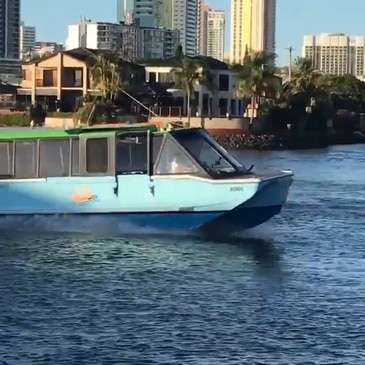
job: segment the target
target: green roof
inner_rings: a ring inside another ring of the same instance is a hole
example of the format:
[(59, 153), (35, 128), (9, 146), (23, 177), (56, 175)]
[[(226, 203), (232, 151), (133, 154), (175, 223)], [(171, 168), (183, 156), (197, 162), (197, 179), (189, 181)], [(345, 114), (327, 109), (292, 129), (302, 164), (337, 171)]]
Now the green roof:
[(105, 136), (113, 134), (116, 132), (141, 131), (145, 131), (149, 130), (152, 132), (159, 130), (155, 125), (146, 123), (139, 123), (141, 124), (109, 125), (100, 125), (88, 127), (82, 127), (70, 129), (44, 128), (46, 127), (38, 128), (19, 127), (9, 128), (0, 128), (0, 140), (10, 140), (33, 139), (47, 139), (66, 138), (77, 137), (81, 134), (92, 134)]

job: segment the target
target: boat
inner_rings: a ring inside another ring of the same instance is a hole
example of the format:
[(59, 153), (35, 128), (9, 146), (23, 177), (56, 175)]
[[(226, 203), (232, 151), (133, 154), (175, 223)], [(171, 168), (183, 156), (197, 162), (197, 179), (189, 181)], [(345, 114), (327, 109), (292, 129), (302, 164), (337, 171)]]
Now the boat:
[(293, 179), (293, 172), (284, 170), (258, 173), (240, 163), (215, 141), (213, 137), (203, 128), (182, 128), (161, 130), (155, 125), (146, 123), (133, 125), (101, 125), (89, 127), (76, 127), (71, 129), (35, 128), (4, 128), (0, 130), (0, 216), (35, 216), (65, 215), (114, 217), (120, 222), (139, 227), (150, 228), (165, 232), (177, 231), (228, 232), (256, 227), (279, 214), (287, 199), (289, 189)]

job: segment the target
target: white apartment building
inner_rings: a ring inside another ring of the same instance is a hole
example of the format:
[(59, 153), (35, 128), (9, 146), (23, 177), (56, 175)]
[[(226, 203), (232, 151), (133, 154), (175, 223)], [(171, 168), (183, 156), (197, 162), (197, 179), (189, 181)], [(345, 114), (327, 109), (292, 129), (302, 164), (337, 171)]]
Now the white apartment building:
[(207, 43), (207, 56), (223, 61), (224, 59), (224, 49), (225, 27), (225, 14), (223, 10), (212, 10), (210, 9), (208, 13), (208, 20)]
[(171, 29), (175, 29), (179, 31), (180, 37), (180, 42), (186, 55), (190, 56), (194, 56), (198, 54), (198, 37), (197, 33), (199, 18), (198, 9), (199, 11), (199, 0), (171, 0), (173, 5), (172, 14), (172, 25)]
[(247, 50), (260, 51), (264, 51), (270, 53), (275, 53), (276, 21), (276, 0), (231, 0), (231, 53), (230, 58), (232, 63), (239, 63), (243, 61)]
[(36, 27), (32, 26), (26, 26), (22, 21), (20, 24), (19, 45), (20, 46), (19, 53), (21, 59), (25, 59), (31, 55), (35, 50), (36, 42)]
[(343, 33), (325, 33), (318, 35), (310, 35), (304, 36), (302, 53), (303, 57), (311, 59), (314, 67), (319, 70), (325, 73), (337, 75), (352, 74), (362, 80), (365, 80), (365, 36), (348, 36)]
[(128, 60), (133, 60), (137, 58), (165, 58), (173, 56), (179, 43), (179, 32), (163, 28), (151, 27), (141, 27), (131, 24), (124, 24), (88, 21), (68, 26), (68, 36), (66, 42), (66, 50), (74, 49), (81, 47), (93, 49), (112, 50), (121, 52), (123, 57)]

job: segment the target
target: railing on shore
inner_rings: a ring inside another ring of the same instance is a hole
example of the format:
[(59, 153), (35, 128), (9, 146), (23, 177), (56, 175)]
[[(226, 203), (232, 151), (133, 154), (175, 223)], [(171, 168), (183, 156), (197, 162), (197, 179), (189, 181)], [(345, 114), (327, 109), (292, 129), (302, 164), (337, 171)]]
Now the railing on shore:
[[(178, 118), (187, 117), (187, 114), (182, 106), (155, 106), (149, 108), (154, 114), (163, 117), (171, 117)], [(243, 117), (242, 115), (232, 114), (227, 114), (227, 108), (218, 109), (218, 113), (212, 113), (204, 111), (199, 111), (198, 108), (193, 107), (191, 111), (191, 117), (198, 117), (211, 118), (218, 117), (222, 118), (229, 117)], [(142, 111), (137, 106), (133, 108), (133, 112), (137, 113)]]

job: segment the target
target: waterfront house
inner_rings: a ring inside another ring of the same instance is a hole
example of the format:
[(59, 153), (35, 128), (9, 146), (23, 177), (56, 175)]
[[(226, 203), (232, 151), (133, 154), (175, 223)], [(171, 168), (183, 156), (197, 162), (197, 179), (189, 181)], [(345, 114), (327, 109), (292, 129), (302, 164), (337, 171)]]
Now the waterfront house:
[[(58, 108), (64, 111), (75, 111), (82, 103), (82, 98), (87, 94), (98, 94), (98, 87), (94, 83), (92, 79), (91, 70), (92, 61), (97, 53), (104, 52), (83, 48), (79, 48), (67, 51), (61, 51), (41, 59), (22, 64), (23, 79), (18, 94), (20, 99), (28, 104), (40, 103), (47, 106), (50, 110)], [(123, 75), (123, 80), (127, 80), (131, 86), (139, 84), (145, 77), (145, 72), (144, 67), (130, 62), (125, 61), (123, 64), (129, 65), (120, 72), (127, 72), (129, 75)]]
[[(195, 96), (192, 102), (192, 115), (207, 117), (208, 116), (226, 116), (228, 114), (232, 116), (242, 116), (244, 112), (244, 102), (242, 98), (237, 97), (237, 72), (231, 70), (228, 64), (210, 57), (198, 56), (194, 58), (204, 63), (206, 68), (212, 76), (212, 81), (215, 86), (215, 92), (210, 91), (205, 87), (196, 82), (194, 86)], [(173, 96), (173, 102), (174, 106), (157, 106), (157, 114), (168, 116), (172, 111), (176, 112), (178, 106), (180, 115), (186, 115), (184, 91), (176, 88), (176, 77), (174, 70), (178, 69), (180, 64), (176, 57), (165, 59), (149, 60), (139, 63), (145, 67), (146, 82), (158, 82), (165, 87)]]

